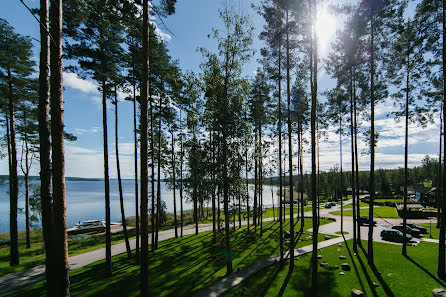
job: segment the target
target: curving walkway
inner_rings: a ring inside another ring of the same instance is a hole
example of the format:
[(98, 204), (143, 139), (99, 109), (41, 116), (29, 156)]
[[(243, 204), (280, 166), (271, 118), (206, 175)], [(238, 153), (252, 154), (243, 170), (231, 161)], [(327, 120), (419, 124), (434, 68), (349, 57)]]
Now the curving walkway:
[[(221, 295), (263, 269), (280, 261), (280, 254), (277, 254), (256, 262), (243, 268), (238, 272), (236, 272), (227, 277), (225, 277), (208, 287), (198, 291), (191, 297), (216, 297)], [(320, 249), (340, 243), (351, 238), (347, 237), (345, 238), (341, 237), (332, 239), (328, 240), (318, 243), (318, 249)], [(308, 245), (294, 250), (295, 256), (296, 257), (312, 252), (312, 245)], [(285, 259), (289, 259), (289, 252), (285, 254)]]

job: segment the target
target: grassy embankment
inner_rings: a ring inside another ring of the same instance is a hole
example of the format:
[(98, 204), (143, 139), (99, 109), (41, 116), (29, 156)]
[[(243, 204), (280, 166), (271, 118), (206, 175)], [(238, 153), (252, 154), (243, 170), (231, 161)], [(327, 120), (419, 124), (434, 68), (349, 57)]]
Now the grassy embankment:
[[(4, 244), (0, 245), (0, 276), (8, 273), (20, 271), (25, 269), (44, 264), (45, 260), (45, 254), (44, 245), (42, 241), (41, 229), (33, 229), (30, 234), (32, 234), (32, 243), (30, 249), (26, 249), (25, 242), (25, 231), (19, 231), (19, 250), (20, 262), (19, 266), (9, 267), (9, 244)], [(70, 256), (86, 252), (103, 247), (105, 247), (105, 237), (104, 233), (99, 235), (94, 235), (83, 238), (69, 239), (68, 242), (68, 251)], [(124, 240), (122, 232), (112, 234), (112, 244), (120, 242)], [(129, 229), (129, 237), (135, 237), (135, 229)], [(5, 240), (5, 237), (10, 235), (7, 233), (0, 233), (0, 240)]]
[[(159, 249), (149, 255), (149, 296), (190, 296), (192, 292), (209, 285), (223, 277), (226, 271), (225, 264), (226, 253), (222, 242), (212, 243), (212, 232), (204, 232), (197, 236), (191, 235), (176, 239), (172, 238), (159, 243)], [(74, 271), (70, 272), (71, 296), (139, 296), (139, 266), (135, 265), (134, 259), (128, 259), (124, 254), (113, 257), (113, 277), (106, 277), (104, 260), (92, 264)], [(252, 230), (248, 235), (246, 225), (231, 234), (231, 242), (232, 246), (231, 253), (235, 274), (238, 269), (279, 252), (279, 236), (278, 232), (279, 222), (265, 222), (262, 237), (258, 228), (256, 234)], [(29, 288), (19, 291), (11, 296), (45, 296), (44, 281)], [(312, 227), (311, 219), (305, 219), (305, 228), (308, 229)], [(297, 247), (311, 244), (311, 241), (299, 241)], [(333, 221), (321, 219), (321, 224), (325, 224)], [(318, 240), (323, 241), (325, 236), (319, 233)], [(285, 230), (289, 230), (289, 224), (287, 220)], [(305, 237), (312, 233), (306, 231)]]
[[(366, 296), (393, 296), (397, 297), (416, 296), (432, 296), (431, 289), (446, 287), (446, 283), (436, 278), (437, 259), (438, 249), (437, 244), (423, 242), (415, 247), (408, 247), (408, 257), (402, 257), (401, 252), (401, 245), (374, 243), (375, 270), (368, 265), (365, 250), (359, 249), (359, 257), (353, 256), (352, 241), (350, 240), (341, 248), (337, 245), (321, 249), (322, 259), (318, 261), (330, 264), (327, 268), (318, 268), (319, 287), (318, 296), (349, 296), (353, 288), (362, 290)], [(242, 296), (240, 292), (244, 292), (243, 296), (314, 296), (311, 291), (311, 274), (307, 270), (310, 264), (311, 255), (307, 254), (295, 261), (296, 267), (287, 282), (288, 266), (273, 265), (259, 272), (230, 291), (222, 296)], [(343, 263), (350, 263), (352, 271), (344, 271), (345, 275), (339, 275), (340, 269), (333, 269), (334, 264), (339, 266)], [(339, 255), (347, 256), (347, 260), (340, 260)], [(373, 285), (374, 282), (380, 285), (376, 289)], [(367, 247), (367, 242), (363, 240), (363, 246)]]
[[(15, 272), (19, 271), (43, 264), (45, 260), (42, 234), (42, 230), (38, 228), (30, 230), (31, 246), (30, 250), (25, 248), (25, 231), (19, 231), (19, 243), (20, 265), (13, 267), (9, 267), (9, 232), (0, 233), (0, 276), (11, 272)], [(105, 247), (105, 235), (99, 235), (89, 236), (84, 238), (68, 239), (68, 248), (70, 256)], [(174, 221), (173, 214), (167, 213), (167, 222), (159, 230), (164, 230), (174, 228)], [(184, 226), (193, 224), (193, 211), (189, 210), (184, 212)], [(124, 237), (122, 232), (112, 234), (112, 245), (124, 241)], [(268, 208), (262, 218), (269, 218), (273, 217), (273, 208)], [(126, 219), (129, 226), (135, 226), (135, 217), (130, 217)], [(212, 216), (200, 220), (200, 223), (212, 223)], [(135, 230), (129, 229), (129, 235), (131, 239), (135, 236)], [(274, 215), (277, 219), (279, 209), (275, 209)], [(289, 215), (289, 208), (287, 208), (285, 214)], [(178, 215), (178, 228), (180, 227), (179, 214)], [(297, 208), (295, 208), (294, 213), (297, 213)], [(223, 214), (220, 220), (224, 220)], [(239, 220), (237, 215), (236, 220)], [(149, 232), (151, 231), (149, 225)]]
[[(387, 206), (375, 206), (374, 209), (374, 216), (377, 218), (400, 218), (397, 213), (396, 208)], [(368, 216), (369, 214), (369, 209), (360, 209), (360, 216)], [(343, 215), (348, 216), (352, 216), (353, 211), (352, 209), (348, 209), (348, 210), (343, 211)], [(337, 211), (333, 212), (330, 212), (330, 214), (337, 215), (341, 215), (341, 211)]]

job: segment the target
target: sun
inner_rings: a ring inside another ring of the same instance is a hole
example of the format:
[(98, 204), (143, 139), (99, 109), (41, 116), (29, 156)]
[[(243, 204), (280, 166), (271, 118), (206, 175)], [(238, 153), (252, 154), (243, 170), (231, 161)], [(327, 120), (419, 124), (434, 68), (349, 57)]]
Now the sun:
[(336, 31), (337, 27), (337, 20), (329, 11), (325, 5), (319, 11), (316, 23), (316, 31), (318, 38), (319, 47), (322, 54), (325, 54), (329, 46), (330, 42)]

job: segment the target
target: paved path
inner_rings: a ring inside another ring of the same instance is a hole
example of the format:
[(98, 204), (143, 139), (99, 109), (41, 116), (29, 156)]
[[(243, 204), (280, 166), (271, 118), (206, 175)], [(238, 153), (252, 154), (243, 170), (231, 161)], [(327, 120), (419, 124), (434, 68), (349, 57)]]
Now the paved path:
[[(256, 262), (243, 268), (238, 272), (234, 273), (229, 276), (224, 278), (208, 287), (198, 291), (191, 297), (216, 297), (221, 295), (242, 282), (255, 274), (261, 270), (280, 261), (280, 254), (278, 254)], [(340, 243), (344, 241), (344, 238), (340, 237), (328, 240), (318, 243), (318, 249), (320, 249)], [(308, 245), (294, 250), (295, 256), (296, 257), (312, 252), (312, 245)], [(286, 259), (289, 259), (289, 252), (285, 256)], [(346, 238), (347, 241), (350, 238)]]
[[(45, 279), (45, 265), (41, 265), (29, 269), (5, 275), (0, 277), (0, 296), (2, 296), (28, 286), (32, 285)], [(70, 270), (77, 269), (98, 261), (105, 259), (105, 248), (100, 248), (95, 250), (69, 257)], [(112, 245), (111, 251), (113, 256), (127, 252), (126, 251), (125, 242), (121, 242), (116, 244)], [(175, 237), (174, 229), (171, 229), (159, 232), (159, 241), (169, 239)], [(186, 226), (183, 230), (183, 235), (194, 234), (195, 230), (194, 226)], [(199, 226), (199, 232), (203, 232), (212, 230), (212, 224), (204, 224)], [(132, 250), (135, 249), (136, 239), (130, 239), (130, 246)], [(151, 235), (149, 235), (149, 244), (151, 240)]]

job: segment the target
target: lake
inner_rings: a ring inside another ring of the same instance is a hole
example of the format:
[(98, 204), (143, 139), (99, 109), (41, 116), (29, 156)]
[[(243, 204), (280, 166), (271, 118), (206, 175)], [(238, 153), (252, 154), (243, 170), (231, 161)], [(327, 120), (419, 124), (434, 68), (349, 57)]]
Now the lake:
[[(66, 179), (66, 204), (67, 226), (71, 226), (80, 221), (105, 218), (104, 184), (103, 180), (74, 180)], [(9, 232), (9, 186), (7, 182), (0, 185), (0, 232)], [(125, 213), (126, 217), (135, 216), (134, 180), (124, 179), (122, 181)], [(119, 200), (118, 183), (117, 179), (110, 179), (111, 220), (117, 222), (121, 222), (120, 205)], [(25, 201), (25, 189), (23, 181), (20, 181), (18, 207), (23, 209), (23, 213), (18, 215), (18, 230), (25, 230), (25, 217), (24, 213)], [(169, 189), (166, 183), (161, 182), (161, 198), (166, 204), (168, 212), (173, 212), (173, 191)], [(272, 197), (271, 186), (263, 186), (263, 195), (264, 205), (272, 205)], [(183, 203), (184, 210), (193, 209), (193, 204), (187, 201), (186, 193), (184, 192), (185, 201)], [(275, 203), (277, 206), (277, 195), (278, 187), (273, 187)], [(177, 213), (179, 214), (180, 207), (179, 200), (179, 192), (177, 188)], [(249, 189), (250, 197), (253, 197), (253, 192), (254, 186), (250, 184)], [(40, 184), (39, 179), (35, 179), (30, 182), (36, 185)], [(150, 184), (149, 186), (149, 195), (150, 193)]]

